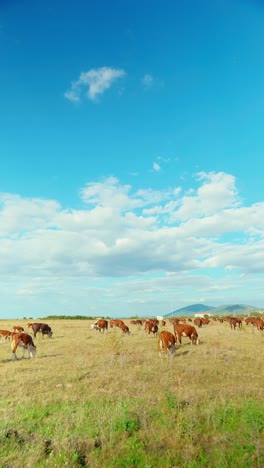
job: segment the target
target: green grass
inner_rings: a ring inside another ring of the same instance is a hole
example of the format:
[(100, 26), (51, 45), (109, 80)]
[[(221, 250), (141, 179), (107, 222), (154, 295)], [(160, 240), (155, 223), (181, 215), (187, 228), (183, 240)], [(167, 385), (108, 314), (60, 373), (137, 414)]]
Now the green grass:
[[(252, 328), (244, 327), (242, 331), (231, 331), (227, 324), (213, 324), (200, 330), (201, 346), (192, 346), (185, 339), (173, 359), (158, 358), (157, 339), (146, 337), (143, 330), (136, 327), (129, 336), (122, 336), (120, 330), (111, 330), (103, 335), (90, 329), (90, 324), (85, 321), (65, 321), (51, 322), (55, 334), (52, 339), (38, 337), (35, 341), (37, 346), (37, 356), (34, 360), (22, 359), (12, 363), (9, 343), (0, 344), (1, 361), (0, 372), (1, 381), (0, 410), (1, 425), (0, 436), (0, 454), (1, 466), (9, 468), (58, 466), (81, 467), (169, 467), (197, 468), (204, 467), (264, 467), (264, 415), (263, 382), (264, 334)], [(1, 322), (0, 327), (10, 329), (13, 324)]]

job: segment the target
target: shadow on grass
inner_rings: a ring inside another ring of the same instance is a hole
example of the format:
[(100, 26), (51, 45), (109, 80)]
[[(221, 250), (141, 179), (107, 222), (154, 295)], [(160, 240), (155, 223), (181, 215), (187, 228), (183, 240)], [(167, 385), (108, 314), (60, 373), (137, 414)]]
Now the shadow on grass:
[(24, 357), (19, 357), (15, 359), (10, 358), (6, 359), (4, 359), (0, 362), (4, 363), (7, 363), (21, 361), (28, 360), (32, 360), (32, 361), (41, 359), (45, 358), (49, 358), (54, 357), (63, 356), (63, 353), (59, 353), (55, 354), (48, 354), (40, 356), (36, 356), (35, 358)]
[(179, 349), (176, 349), (176, 353), (175, 356), (184, 356), (188, 354), (189, 354), (190, 351), (186, 350), (181, 352), (177, 352), (181, 350), (181, 348), (177, 348)]

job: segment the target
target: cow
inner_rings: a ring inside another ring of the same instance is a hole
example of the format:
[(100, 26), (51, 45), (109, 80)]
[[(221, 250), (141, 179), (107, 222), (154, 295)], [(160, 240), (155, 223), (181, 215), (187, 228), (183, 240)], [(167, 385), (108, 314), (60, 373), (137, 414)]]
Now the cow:
[(36, 337), (36, 335), (39, 331), (40, 332), (42, 333), (42, 337), (44, 338), (44, 335), (48, 335), (51, 339), (53, 333), (50, 326), (48, 324), (42, 323), (34, 323), (31, 325), (31, 329), (32, 327), (34, 337)]
[(175, 345), (176, 341), (175, 336), (170, 332), (166, 331), (162, 331), (159, 333), (158, 340), (158, 349), (160, 358), (162, 356), (162, 352), (166, 353), (167, 358), (170, 353), (171, 358), (174, 355), (175, 351)]
[(257, 318), (256, 322), (255, 323), (256, 327), (257, 325), (258, 330), (264, 330), (264, 320), (260, 318)]
[(103, 331), (103, 332), (108, 329), (108, 321), (103, 319), (98, 320), (95, 324), (95, 329), (99, 330), (100, 332)]
[(24, 328), (20, 326), (13, 326), (13, 331), (16, 332), (21, 333), (19, 332), (24, 332)]
[(110, 328), (116, 327), (120, 327), (119, 328), (124, 325), (126, 324), (122, 321), (124, 320), (118, 319), (112, 319), (109, 324), (110, 326)]
[(145, 333), (146, 335), (150, 335), (152, 332), (154, 336), (157, 336), (158, 332), (158, 326), (157, 322), (152, 320), (149, 320), (145, 322)]
[(197, 327), (201, 328), (203, 324), (203, 322), (201, 318), (195, 318), (194, 321), (194, 323)]
[(122, 330), (123, 334), (130, 334), (129, 327), (127, 325), (123, 324), (122, 324), (118, 327)]
[(130, 323), (132, 325), (143, 325), (143, 321), (139, 319), (133, 319), (135, 320), (131, 320)]
[[(13, 333), (7, 330), (4, 330), (0, 329), (0, 337), (5, 339), (5, 340), (9, 339), (10, 341), (10, 337), (12, 334)], [(1, 340), (1, 343), (3, 343), (3, 340)]]
[(250, 324), (252, 325), (256, 325), (256, 323), (258, 319), (257, 317), (249, 317), (245, 319), (245, 321), (246, 325)]
[(207, 325), (211, 322), (210, 321), (207, 317), (203, 317), (205, 318), (201, 318), (202, 322), (203, 325)]
[(233, 328), (235, 331), (237, 324), (240, 329), (242, 326), (242, 320), (240, 318), (234, 317), (229, 317), (226, 319), (229, 323), (232, 330)]
[(32, 338), (31, 335), (24, 333), (12, 333), (12, 340), (11, 344), (12, 356), (12, 360), (13, 360), (17, 359), (16, 352), (18, 346), (22, 347), (23, 351), (23, 356), (22, 356), (24, 359), (24, 355), (26, 348), (28, 351), (29, 358), (34, 358), (36, 355), (36, 346), (35, 346)]
[(183, 324), (174, 324), (174, 331), (176, 339), (177, 342), (178, 340), (180, 344), (182, 344), (181, 337), (184, 336), (189, 337), (190, 341), (191, 339), (191, 344), (199, 344), (199, 340), (197, 331), (195, 327), (191, 325)]

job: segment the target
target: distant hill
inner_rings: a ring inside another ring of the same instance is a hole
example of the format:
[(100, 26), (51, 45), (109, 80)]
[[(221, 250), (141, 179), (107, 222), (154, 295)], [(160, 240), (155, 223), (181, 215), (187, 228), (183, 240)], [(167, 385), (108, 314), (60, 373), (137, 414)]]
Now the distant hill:
[(207, 312), (212, 311), (216, 308), (214, 307), (202, 304), (193, 304), (176, 310), (164, 316), (166, 317), (170, 317), (183, 315), (193, 315), (196, 313), (203, 313)]
[(165, 317), (186, 316), (192, 316), (197, 313), (202, 313), (211, 312), (215, 315), (218, 315), (249, 314), (255, 311), (260, 310), (259, 308), (254, 306), (242, 304), (224, 305), (216, 307), (206, 305), (202, 304), (193, 304), (188, 306), (178, 309), (165, 315)]
[(224, 315), (231, 314), (249, 314), (255, 311), (260, 310), (258, 307), (249, 305), (241, 304), (234, 304), (232, 305), (225, 305), (214, 308), (214, 314), (226, 314)]

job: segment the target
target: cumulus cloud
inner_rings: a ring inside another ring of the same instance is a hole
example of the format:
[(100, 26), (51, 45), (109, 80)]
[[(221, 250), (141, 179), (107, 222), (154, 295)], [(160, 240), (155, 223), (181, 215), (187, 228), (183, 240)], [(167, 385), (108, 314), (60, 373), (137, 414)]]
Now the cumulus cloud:
[[(203, 297), (210, 303), (216, 292), (226, 291), (227, 295), (241, 294), (241, 299), (246, 292), (246, 282), (259, 274), (259, 282), (255, 285), (261, 291), (260, 286), (264, 273), (264, 201), (244, 207), (239, 197), (235, 176), (225, 173), (201, 172), (195, 175), (192, 188), (185, 191), (180, 187), (171, 187), (160, 191), (149, 188), (134, 189), (131, 185), (121, 183), (119, 179), (111, 176), (99, 181), (89, 182), (79, 191), (83, 206), (79, 209), (64, 209), (58, 201), (33, 198), (24, 198), (17, 194), (0, 193), (0, 273), (2, 280), (0, 287), (1, 296), (10, 295), (22, 300), (45, 301), (47, 296), (55, 296), (57, 306), (65, 309), (65, 297), (72, 313), (77, 296), (80, 306), (87, 304), (87, 293), (91, 294), (98, 307), (106, 301), (114, 308), (118, 297), (121, 304), (130, 287), (135, 289), (128, 299), (134, 304), (152, 304), (154, 308), (163, 300), (168, 310), (170, 301), (175, 301), (175, 292), (177, 285), (182, 289), (177, 292), (177, 300), (188, 303), (197, 297)], [(154, 305), (147, 291), (151, 291), (157, 300)]]
[(78, 80), (74, 82), (72, 82), (70, 90), (66, 91), (64, 95), (65, 98), (73, 102), (79, 102), (84, 92), (87, 98), (93, 101), (100, 95), (110, 88), (117, 79), (124, 77), (126, 73), (123, 69), (117, 69), (109, 67), (102, 67), (97, 69), (91, 69), (86, 72), (82, 72)]

